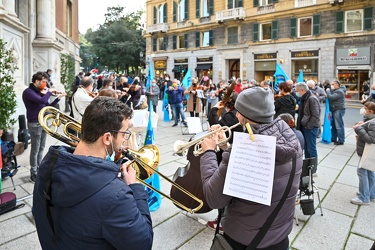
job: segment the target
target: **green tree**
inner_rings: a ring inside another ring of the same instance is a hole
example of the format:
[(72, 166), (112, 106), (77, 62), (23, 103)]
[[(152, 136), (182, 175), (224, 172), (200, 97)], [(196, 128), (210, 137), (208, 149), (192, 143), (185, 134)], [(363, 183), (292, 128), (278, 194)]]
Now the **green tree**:
[(90, 30), (86, 33), (85, 37), (91, 44), (91, 50), (99, 60), (100, 65), (108, 67), (109, 70), (115, 70), (119, 73), (122, 68), (128, 71), (130, 67), (136, 67), (140, 65), (141, 60), (139, 55), (141, 51), (145, 54), (145, 46), (146, 44), (145, 39), (142, 35), (142, 27), (140, 26), (140, 22), (143, 11), (139, 11), (124, 15), (122, 13), (124, 9), (123, 7), (111, 7), (107, 9), (107, 14), (105, 14), (106, 20), (104, 24), (100, 26), (98, 30), (94, 31)]
[(69, 54), (61, 54), (61, 65), (60, 70), (61, 68), (61, 74), (60, 79), (61, 83), (64, 87), (67, 94), (67, 96), (69, 99), (72, 95), (73, 84), (75, 79), (75, 62), (73, 56)]
[(17, 68), (16, 64), (12, 55), (12, 50), (6, 49), (6, 43), (0, 38), (0, 129), (4, 129), (6, 130), (10, 128), (17, 120), (10, 118), (16, 111), (17, 103), (16, 98), (16, 94), (14, 90), (15, 81), (13, 77), (14, 73)]

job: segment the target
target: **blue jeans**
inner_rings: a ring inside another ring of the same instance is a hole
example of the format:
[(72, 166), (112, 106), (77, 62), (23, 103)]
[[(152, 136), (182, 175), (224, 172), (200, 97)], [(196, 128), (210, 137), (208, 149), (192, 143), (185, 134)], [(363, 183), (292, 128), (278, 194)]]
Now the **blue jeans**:
[(171, 105), (174, 112), (174, 116), (175, 124), (178, 124), (178, 120), (180, 114), (181, 115), (181, 119), (184, 124), (185, 120), (185, 116), (184, 114), (182, 102), (174, 104), (171, 104)]
[(370, 199), (375, 199), (375, 172), (360, 168), (357, 169), (357, 174), (359, 178), (359, 193), (358, 198), (361, 200), (366, 203), (370, 202)]
[(45, 147), (46, 141), (46, 133), (40, 125), (39, 123), (29, 123), (28, 121), (27, 127), (28, 125), (28, 130), (30, 134), (31, 143), (30, 158), (30, 175), (36, 177), (41, 162), (43, 157), (43, 152)]
[(319, 128), (314, 128), (310, 129), (302, 128), (302, 132), (305, 140), (305, 149), (304, 147), (305, 153), (305, 158), (310, 158), (317, 157), (317, 153), (316, 142), (319, 130)]
[(340, 142), (344, 143), (345, 141), (345, 131), (343, 117), (345, 114), (345, 110), (335, 110), (337, 111), (332, 111), (332, 113), (333, 119), (331, 119), (332, 135), (332, 141), (336, 142)]

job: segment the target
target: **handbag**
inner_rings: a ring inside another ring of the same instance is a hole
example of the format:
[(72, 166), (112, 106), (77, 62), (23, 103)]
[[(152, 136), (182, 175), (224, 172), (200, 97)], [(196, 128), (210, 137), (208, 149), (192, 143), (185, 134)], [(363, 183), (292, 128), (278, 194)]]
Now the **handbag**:
[(361, 159), (360, 158), (359, 168), (362, 168), (371, 171), (375, 172), (375, 144), (366, 143), (364, 149)]
[[(256, 235), (249, 245), (247, 246), (246, 250), (255, 250), (262, 240), (266, 234), (269, 229), (284, 203), (290, 191), (295, 174), (296, 164), (296, 155), (292, 159), (292, 168), (287, 185), (284, 192), (282, 197), (276, 207), (269, 216), (266, 221)], [(224, 209), (219, 209), (219, 213), (217, 222), (217, 226), (215, 231), (215, 235), (210, 250), (233, 250), (233, 248), (224, 237), (224, 236), (219, 233), (219, 227), (222, 215)]]

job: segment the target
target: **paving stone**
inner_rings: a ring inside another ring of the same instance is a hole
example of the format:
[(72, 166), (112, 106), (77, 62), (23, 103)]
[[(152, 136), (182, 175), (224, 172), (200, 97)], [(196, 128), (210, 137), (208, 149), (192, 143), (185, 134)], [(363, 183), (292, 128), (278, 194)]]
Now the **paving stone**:
[(345, 250), (353, 250), (366, 249), (370, 249), (374, 242), (373, 240), (370, 240), (352, 233), (351, 233), (349, 237), (348, 241), (345, 247)]
[(350, 199), (354, 197), (357, 190), (357, 188), (338, 183), (335, 183), (332, 188), (326, 196), (322, 204), (323, 208), (329, 209), (335, 211), (336, 211), (349, 216), (355, 216), (357, 209), (357, 205), (354, 205), (350, 203)]
[(153, 227), (157, 226), (161, 223), (165, 221), (171, 217), (176, 216), (179, 212), (180, 214), (181, 209), (177, 208), (171, 201), (166, 198), (163, 198), (161, 202), (161, 205), (159, 209), (153, 212), (151, 212), (151, 216), (153, 225)]
[(37, 232), (33, 232), (33, 233), (28, 234), (9, 242), (5, 244), (0, 246), (1, 249), (5, 250), (24, 249), (33, 250), (37, 250), (42, 249), (39, 242), (37, 234)]
[(319, 166), (323, 166), (340, 170), (342, 170), (347, 163), (350, 158), (351, 155), (349, 156), (340, 155), (335, 153), (331, 153), (331, 154), (327, 156), (324, 160), (319, 163)]
[(307, 223), (306, 223), (295, 241), (290, 245), (294, 248), (298, 249), (319, 250), (334, 250), (343, 249), (346, 241), (347, 236), (350, 230), (350, 226), (352, 222), (352, 218), (341, 213), (328, 210), (324, 210), (324, 216), (311, 216)]
[(346, 156), (350, 156), (355, 152), (356, 148), (356, 146), (351, 144), (345, 143), (344, 145), (336, 146), (335, 150), (335, 154), (343, 155)]
[(193, 238), (185, 244), (178, 248), (180, 250), (189, 250), (206, 249), (210, 249), (214, 235), (214, 230), (207, 228), (206, 228)]
[(358, 166), (360, 157), (358, 156), (356, 152), (355, 152), (350, 159), (348, 163), (348, 164), (356, 167)]
[[(374, 214), (375, 208), (375, 203), (372, 203), (368, 206), (359, 206), (359, 212), (358, 210), (357, 218), (353, 226), (352, 232), (361, 235), (368, 237), (375, 241), (375, 218)], [(357, 207), (358, 207), (358, 205), (352, 205)]]
[(18, 238), (36, 231), (34, 224), (30, 221), (28, 217), (24, 215), (19, 215), (19, 216), (11, 218), (7, 220), (2, 221), (0, 224), (0, 230), (1, 234), (0, 241), (0, 248), (2, 248), (2, 243), (7, 243), (12, 240), (18, 239)]
[(323, 189), (327, 190), (331, 187), (338, 176), (340, 172), (339, 170), (323, 166), (319, 165), (318, 166), (317, 174), (318, 176), (314, 178), (315, 184), (319, 189)]
[(341, 183), (347, 185), (353, 186), (358, 188), (359, 182), (359, 180), (357, 174), (357, 167), (352, 166), (350, 165), (346, 165), (344, 169), (340, 174), (336, 182), (337, 183)]

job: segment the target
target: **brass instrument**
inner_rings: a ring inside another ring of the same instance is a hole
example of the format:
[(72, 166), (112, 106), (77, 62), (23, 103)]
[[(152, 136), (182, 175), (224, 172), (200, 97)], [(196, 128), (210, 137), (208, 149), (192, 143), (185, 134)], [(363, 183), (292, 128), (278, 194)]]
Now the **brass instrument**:
[(242, 124), (238, 123), (234, 125), (230, 127), (226, 126), (222, 126), (220, 129), (214, 130), (210, 132), (204, 136), (195, 140), (189, 141), (191, 142), (186, 143), (180, 140), (176, 141), (174, 144), (174, 150), (176, 154), (182, 156), (186, 155), (186, 153), (187, 149), (194, 145), (194, 149), (193, 153), (196, 157), (203, 153), (203, 151), (201, 145), (203, 141), (206, 137), (209, 137), (218, 132), (221, 131), (225, 132), (229, 134), (228, 137), (224, 138), (217, 144), (220, 145), (224, 144), (228, 142), (230, 137), (231, 137), (231, 129), (232, 129)]
[[(146, 145), (137, 151), (129, 149), (128, 148), (126, 153), (133, 161), (132, 166), (135, 170), (137, 175), (137, 180), (149, 188), (170, 200), (178, 206), (187, 211), (193, 213), (203, 207), (203, 201), (196, 197), (179, 185), (175, 183), (163, 174), (156, 170), (160, 160), (160, 152), (156, 145)], [(81, 128), (81, 124), (76, 120), (53, 107), (47, 106), (40, 110), (38, 117), (38, 121), (47, 134), (75, 148), (80, 140)], [(153, 187), (144, 181), (150, 177), (154, 173), (156, 173), (181, 191), (199, 203), (199, 205), (195, 208), (189, 208), (167, 195)], [(64, 134), (60, 134), (57, 129), (63, 125), (62, 129)]]

